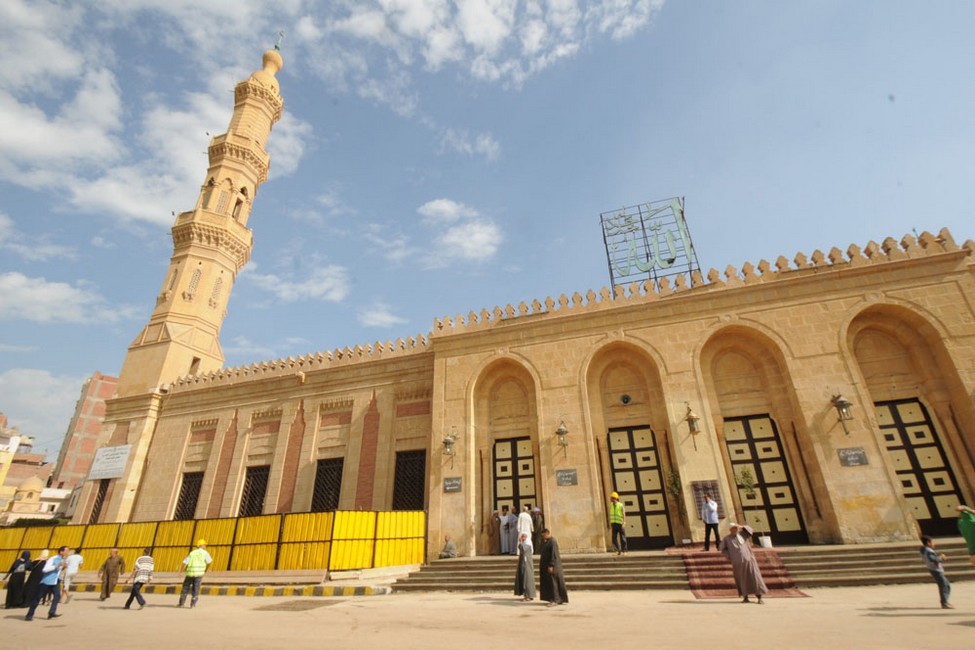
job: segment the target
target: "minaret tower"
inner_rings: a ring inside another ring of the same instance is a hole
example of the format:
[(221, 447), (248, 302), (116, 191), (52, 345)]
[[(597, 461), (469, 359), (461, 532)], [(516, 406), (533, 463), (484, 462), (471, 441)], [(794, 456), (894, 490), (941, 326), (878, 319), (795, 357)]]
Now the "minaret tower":
[(248, 262), (252, 248), (252, 232), (246, 225), (257, 189), (268, 178), (269, 158), (265, 145), (273, 124), (280, 118), (283, 106), (276, 74), (284, 64), (277, 45), (263, 54), (263, 68), (236, 85), (234, 111), (227, 132), (212, 139), (208, 148), (209, 166), (195, 209), (177, 215), (172, 231), (174, 250), (163, 285), (148, 323), (130, 346), (120, 373), (118, 391), (120, 397), (146, 393), (179, 377), (216, 370), (222, 367), (224, 359), (218, 337), (235, 280), (240, 269)]

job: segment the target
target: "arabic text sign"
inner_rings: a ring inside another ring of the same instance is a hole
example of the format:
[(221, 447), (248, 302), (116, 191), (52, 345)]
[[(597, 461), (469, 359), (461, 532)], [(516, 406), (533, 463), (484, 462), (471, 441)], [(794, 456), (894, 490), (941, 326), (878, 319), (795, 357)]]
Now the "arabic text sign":
[(88, 476), (88, 480), (96, 480), (103, 479), (118, 478), (122, 476), (131, 450), (131, 445), (119, 445), (121, 446), (104, 447), (97, 450)]

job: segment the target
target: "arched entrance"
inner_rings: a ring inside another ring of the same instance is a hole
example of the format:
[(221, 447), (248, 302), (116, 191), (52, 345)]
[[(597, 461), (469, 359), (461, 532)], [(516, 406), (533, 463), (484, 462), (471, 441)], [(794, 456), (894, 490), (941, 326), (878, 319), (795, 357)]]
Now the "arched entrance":
[[(795, 423), (791, 383), (778, 350), (767, 337), (756, 331), (742, 327), (729, 327), (720, 331), (709, 340), (702, 352), (702, 367), (715, 417), (719, 443), (727, 472), (735, 483), (732, 499), (737, 514), (730, 514), (759, 532), (769, 534), (775, 544), (803, 544), (809, 541), (801, 491), (809, 485), (807, 467), (801, 455)], [(781, 430), (784, 423), (789, 430)]]
[(910, 515), (914, 517), (923, 533), (931, 535), (951, 535), (957, 533), (957, 506), (964, 501), (956, 465), (965, 461), (965, 449), (961, 441), (943, 434), (944, 423), (937, 416), (937, 409), (951, 413), (950, 387), (954, 370), (934, 329), (917, 315), (899, 307), (882, 306), (863, 312), (852, 321), (850, 331), (851, 346), (874, 406), (881, 446), (894, 473), (897, 487), (903, 496)]
[(504, 531), (499, 529), (495, 515), (505, 509), (516, 514), (526, 505), (533, 507), (542, 503), (538, 473), (537, 414), (534, 382), (529, 372), (513, 360), (505, 359), (488, 366), (483, 372), (474, 390), (474, 423), (478, 432), (479, 516), (481, 533), (476, 548), (478, 554), (489, 554), (500, 549), (499, 537)]
[(657, 365), (647, 353), (635, 346), (619, 343), (604, 348), (595, 355), (587, 373), (587, 390), (593, 414), (593, 428), (603, 476), (604, 503), (608, 503), (610, 492), (617, 491), (626, 510), (626, 534), (629, 549), (664, 548), (673, 544), (677, 531), (682, 527), (679, 514), (671, 507), (666, 489), (666, 477), (674, 465), (669, 448), (666, 413)]

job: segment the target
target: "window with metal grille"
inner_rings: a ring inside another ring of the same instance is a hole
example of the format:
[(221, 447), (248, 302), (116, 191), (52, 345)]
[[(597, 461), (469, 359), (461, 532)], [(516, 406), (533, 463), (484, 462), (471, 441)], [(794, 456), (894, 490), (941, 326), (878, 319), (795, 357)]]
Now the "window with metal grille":
[(94, 524), (98, 522), (104, 501), (109, 487), (110, 479), (100, 479), (98, 489), (89, 520), (88, 524)]
[(264, 504), (268, 481), (270, 466), (258, 466), (247, 468), (238, 517), (245, 517), (257, 516), (263, 514)]
[(395, 470), (392, 510), (423, 510), (425, 502), (425, 464), (426, 454), (425, 450), (397, 452)]
[(194, 519), (204, 474), (203, 472), (194, 472), (190, 473), (184, 473), (181, 486), (178, 500), (174, 515), (174, 520), (189, 520)]
[(313, 512), (322, 512), (333, 511), (338, 508), (344, 462), (344, 458), (336, 458), (332, 459), (322, 459), (318, 460), (311, 510)]

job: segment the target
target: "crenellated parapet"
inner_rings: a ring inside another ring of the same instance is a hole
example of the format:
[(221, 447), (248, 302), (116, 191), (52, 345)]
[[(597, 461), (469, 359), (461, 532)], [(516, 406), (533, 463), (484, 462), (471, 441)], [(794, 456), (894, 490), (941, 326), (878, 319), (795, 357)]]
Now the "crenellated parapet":
[(722, 272), (712, 268), (705, 276), (698, 272), (661, 279), (656, 283), (645, 281), (617, 287), (612, 291), (608, 288), (545, 299), (493, 308), (435, 320), (433, 334), (335, 350), (223, 369), (177, 379), (167, 387), (171, 393), (206, 386), (226, 385), (279, 376), (295, 376), (301, 384), (305, 381), (306, 373), (356, 364), (425, 353), (429, 351), (431, 339), (455, 334), (491, 329), (526, 318), (577, 314), (615, 308), (627, 304), (647, 303), (704, 291), (719, 291), (811, 275), (965, 251), (971, 260), (975, 251), (975, 241), (969, 240), (959, 247), (946, 228), (935, 235), (925, 232), (918, 237), (906, 235), (899, 241), (889, 237), (878, 244), (872, 241), (861, 248), (853, 243), (844, 251), (834, 247), (827, 253), (817, 250), (808, 256), (800, 252), (790, 261), (782, 255), (772, 263), (762, 259), (757, 265), (746, 263), (739, 269), (730, 265)]
[(228, 385), (261, 379), (286, 376), (294, 376), (300, 384), (305, 382), (307, 373), (367, 362), (404, 357), (425, 353), (429, 350), (429, 337), (419, 334), (415, 337), (399, 338), (394, 341), (378, 342), (311, 354), (272, 361), (264, 361), (248, 365), (226, 368), (206, 373), (181, 377), (165, 387), (167, 392), (173, 393), (207, 386)]
[(713, 268), (704, 276), (698, 272), (676, 275), (672, 279), (662, 278), (657, 281), (634, 282), (611, 290), (603, 286), (598, 292), (590, 290), (583, 295), (577, 292), (569, 296), (562, 294), (556, 300), (549, 296), (543, 301), (521, 302), (516, 306), (496, 307), (453, 317), (438, 318), (434, 322), (432, 338), (499, 327), (520, 318), (575, 314), (619, 307), (627, 303), (646, 303), (694, 292), (723, 290), (778, 281), (802, 276), (939, 255), (965, 250), (970, 257), (975, 250), (975, 242), (968, 240), (959, 248), (946, 227), (936, 235), (924, 231), (919, 237), (907, 234), (899, 242), (890, 236), (878, 244), (870, 240), (863, 248), (853, 243), (844, 252), (834, 247), (827, 253), (817, 250), (808, 256), (800, 252), (790, 261), (784, 256), (778, 257), (773, 264), (763, 259), (756, 265), (745, 263), (739, 270), (730, 264), (721, 272)]

